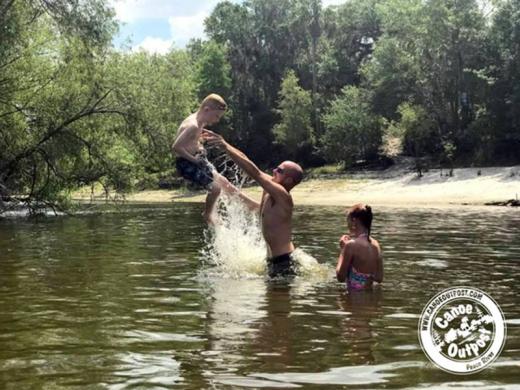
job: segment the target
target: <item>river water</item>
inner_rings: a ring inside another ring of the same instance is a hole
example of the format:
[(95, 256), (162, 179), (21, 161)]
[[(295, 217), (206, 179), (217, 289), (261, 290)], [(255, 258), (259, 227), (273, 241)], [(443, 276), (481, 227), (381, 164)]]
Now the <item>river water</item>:
[[(251, 236), (245, 241), (226, 231), (207, 233), (201, 220), (201, 204), (170, 204), (166, 205), (133, 205), (108, 211), (37, 219), (8, 218), (0, 221), (0, 389), (45, 389), (78, 388), (112, 389), (143, 388), (221, 389), (242, 388), (341, 388), (374, 389), (383, 388), (520, 389), (520, 210), (494, 208), (398, 209), (376, 209), (373, 230), (384, 250), (385, 282), (371, 293), (348, 294), (334, 278), (334, 268), (338, 253), (338, 238), (346, 229), (341, 207), (300, 207), (294, 211), (294, 240), (304, 258), (314, 257), (320, 263), (306, 267), (304, 274), (291, 281), (267, 281), (263, 275), (262, 245)], [(502, 308), (507, 324), (507, 339), (500, 357), (487, 369), (474, 375), (450, 375), (431, 365), (418, 344), (417, 325), (421, 311), (430, 298), (443, 289), (462, 284), (487, 291)], [(213, 259), (224, 251), (227, 259)]]

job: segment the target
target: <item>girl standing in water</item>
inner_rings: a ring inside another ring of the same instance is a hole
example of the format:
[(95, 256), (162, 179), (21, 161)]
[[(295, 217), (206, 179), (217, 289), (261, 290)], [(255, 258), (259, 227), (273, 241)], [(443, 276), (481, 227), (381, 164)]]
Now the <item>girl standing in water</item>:
[(343, 235), (340, 239), (340, 246), (341, 250), (336, 269), (336, 273), (338, 281), (345, 282), (350, 290), (361, 290), (371, 288), (373, 281), (381, 283), (383, 279), (383, 265), (380, 245), (374, 238), (370, 237), (370, 231), (373, 217), (371, 207), (363, 204), (356, 204), (347, 212), (347, 223), (349, 231), (349, 235)]

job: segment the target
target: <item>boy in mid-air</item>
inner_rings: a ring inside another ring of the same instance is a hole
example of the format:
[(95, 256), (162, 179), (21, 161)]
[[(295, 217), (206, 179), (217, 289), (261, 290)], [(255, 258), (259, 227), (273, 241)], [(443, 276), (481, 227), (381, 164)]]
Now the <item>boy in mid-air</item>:
[(203, 215), (207, 223), (213, 223), (212, 214), (213, 209), (222, 187), (227, 181), (222, 175), (218, 174), (210, 164), (206, 157), (206, 152), (201, 143), (204, 126), (217, 123), (221, 118), (227, 109), (227, 105), (223, 98), (216, 94), (209, 94), (202, 102), (197, 112), (190, 115), (182, 122), (178, 130), (176, 138), (172, 146), (172, 152), (176, 157), (176, 169), (181, 176), (199, 186), (208, 190), (208, 194), (206, 200), (205, 210)]

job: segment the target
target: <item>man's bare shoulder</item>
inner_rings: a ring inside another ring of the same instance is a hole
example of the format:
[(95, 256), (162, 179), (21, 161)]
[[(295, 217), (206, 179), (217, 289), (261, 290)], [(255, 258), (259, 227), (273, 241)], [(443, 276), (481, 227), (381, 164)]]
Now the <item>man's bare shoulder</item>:
[(292, 195), (282, 186), (276, 183), (274, 184), (278, 189), (276, 196), (273, 196), (273, 194), (268, 194), (271, 199), (272, 197), (273, 207), (279, 207), (292, 212), (294, 205)]

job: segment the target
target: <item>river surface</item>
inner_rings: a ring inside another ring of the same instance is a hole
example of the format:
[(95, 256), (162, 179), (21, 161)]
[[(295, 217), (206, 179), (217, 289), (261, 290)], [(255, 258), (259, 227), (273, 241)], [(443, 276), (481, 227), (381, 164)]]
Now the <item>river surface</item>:
[[(9, 218), (0, 220), (0, 389), (50, 389), (81, 388), (104, 389), (151, 388), (210, 389), (254, 388), (340, 388), (373, 389), (383, 388), (520, 389), (520, 210), (494, 208), (396, 209), (374, 210), (373, 235), (380, 241), (384, 252), (385, 282), (371, 293), (346, 294), (344, 287), (334, 280), (334, 268), (338, 253), (338, 238), (346, 229), (341, 207), (300, 207), (294, 211), (294, 241), (299, 248), (322, 263), (318, 273), (309, 272), (291, 281), (267, 281), (262, 274), (215, 272), (201, 218), (202, 204), (171, 204), (167, 205), (134, 205), (110, 211), (35, 219)], [(502, 308), (507, 324), (507, 338), (501, 355), (488, 369), (473, 375), (451, 375), (431, 365), (420, 347), (417, 332), (418, 318), (429, 299), (441, 290), (458, 285), (477, 287), (489, 293)]]

